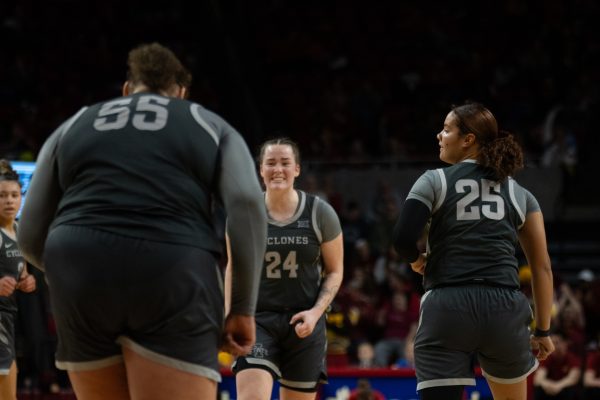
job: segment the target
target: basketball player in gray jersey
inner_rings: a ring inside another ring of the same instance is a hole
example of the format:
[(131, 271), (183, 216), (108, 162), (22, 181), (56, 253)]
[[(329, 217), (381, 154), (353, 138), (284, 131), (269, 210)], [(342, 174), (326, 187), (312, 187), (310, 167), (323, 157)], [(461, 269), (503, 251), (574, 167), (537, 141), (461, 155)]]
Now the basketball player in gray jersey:
[(0, 399), (16, 400), (17, 384), (17, 371), (15, 341), (15, 322), (18, 311), (17, 307), (16, 290), (29, 293), (36, 289), (36, 281), (34, 276), (28, 273), (27, 266), (16, 240), (16, 233), (17, 229), (16, 216), (21, 206), (22, 196), (22, 189), (18, 174), (7, 160), (3, 159), (0, 162)]
[[(535, 197), (511, 177), (522, 164), (522, 151), (511, 135), (498, 130), (497, 123), (492, 113), (480, 104), (472, 103), (454, 108), (446, 117), (443, 130), (437, 135), (441, 160), (453, 166), (425, 172), (415, 183), (408, 196), (394, 231), (394, 244), (401, 257), (410, 262), (413, 270), (424, 275), (423, 283), (426, 291), (421, 302), (420, 321), (415, 340), (415, 361), (419, 394), (422, 399), (463, 399), (464, 385), (474, 385), (473, 356), (477, 358), (495, 399), (526, 399), (526, 378), (554, 349), (549, 334), (553, 291), (552, 274), (547, 248), (542, 214)], [(532, 317), (528, 300), (519, 290), (518, 268), (515, 249), (519, 242), (531, 266), (536, 328), (530, 339), (529, 327)], [(424, 235), (426, 239), (425, 253), (418, 247)], [(535, 356), (530, 347), (538, 351)]]
[[(134, 48), (129, 54), (129, 70), (122, 97), (83, 108), (52, 134), (41, 150), (21, 219), (19, 240), (24, 256), (36, 266), (45, 269), (58, 330), (57, 367), (67, 370), (78, 399), (215, 399), (219, 374), (217, 357), (219, 345), (236, 356), (248, 353), (255, 341), (254, 316), (267, 227), (263, 198), (250, 153), (240, 134), (219, 116), (185, 99), (192, 77), (169, 49), (155, 43)], [(231, 312), (224, 322), (222, 283), (218, 263), (221, 239), (213, 226), (212, 210), (215, 201), (222, 202), (231, 222), (230, 237), (235, 267)]]
[[(257, 341), (251, 353), (236, 360), (233, 369), (236, 376), (237, 398), (241, 400), (254, 399), (270, 399), (274, 380), (278, 380), (280, 384), (279, 399), (314, 399), (318, 384), (327, 380), (325, 363), (326, 341), (325, 312), (341, 284), (343, 272), (343, 243), (340, 222), (333, 208), (321, 199), (294, 188), (294, 181), (300, 172), (300, 155), (297, 145), (289, 139), (281, 138), (268, 141), (263, 144), (259, 155), (260, 173), (266, 188), (265, 203), (268, 214), (268, 232), (256, 315)], [(236, 264), (234, 260), (229, 262), (226, 272), (226, 299), (231, 279), (229, 271)]]

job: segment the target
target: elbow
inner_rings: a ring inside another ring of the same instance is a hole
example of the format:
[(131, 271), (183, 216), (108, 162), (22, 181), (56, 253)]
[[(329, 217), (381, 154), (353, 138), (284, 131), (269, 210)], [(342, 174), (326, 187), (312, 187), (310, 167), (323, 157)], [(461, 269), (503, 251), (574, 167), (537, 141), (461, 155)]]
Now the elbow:
[(414, 262), (418, 257), (419, 252), (417, 248), (417, 244), (415, 239), (406, 235), (399, 233), (395, 233), (393, 239), (393, 246), (399, 257), (401, 259), (408, 262)]

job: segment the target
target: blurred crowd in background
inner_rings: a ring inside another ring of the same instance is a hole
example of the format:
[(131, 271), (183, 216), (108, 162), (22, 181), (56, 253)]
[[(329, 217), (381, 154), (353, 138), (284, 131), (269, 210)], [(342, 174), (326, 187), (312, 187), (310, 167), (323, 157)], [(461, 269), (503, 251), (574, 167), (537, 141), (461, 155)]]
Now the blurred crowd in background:
[[(174, 49), (194, 75), (191, 99), (224, 116), (243, 134), (253, 152), (261, 141), (275, 135), (286, 135), (299, 142), (308, 171), (302, 177), (302, 188), (328, 199), (342, 218), (345, 243), (345, 281), (329, 316), (329, 361), (331, 365), (411, 367), (412, 359), (407, 343), (416, 326), (421, 288), (419, 277), (398, 260), (390, 244), (390, 232), (406, 193), (396, 192), (392, 181), (379, 186), (366, 205), (344, 195), (344, 189), (319, 171), (321, 165), (367, 168), (381, 164), (398, 166), (437, 162), (436, 136), (451, 105), (474, 99), (488, 106), (499, 120), (500, 128), (515, 133), (526, 151), (528, 166), (561, 168), (564, 202), (577, 205), (597, 204), (600, 190), (595, 184), (597, 167), (594, 158), (599, 144), (594, 121), (600, 113), (600, 41), (591, 39), (600, 14), (600, 3), (593, 0), (504, 1), (467, 3), (422, 1), (418, 4), (388, 0), (365, 3), (338, 0), (292, 2), (277, 0), (254, 2), (212, 0), (198, 3), (192, 11), (185, 0), (153, 5), (140, 0), (91, 2), (50, 0), (41, 4), (32, 0), (0, 1), (0, 157), (33, 162), (42, 143), (58, 124), (83, 106), (120, 95), (127, 51), (138, 43), (157, 41)], [(598, 269), (582, 269), (556, 275), (555, 328), (566, 336), (568, 347), (583, 369), (587, 353), (597, 347), (600, 316)], [(20, 297), (20, 387), (68, 387), (67, 379), (53, 368), (54, 325), (45, 290), (42, 284), (36, 296)], [(522, 260), (521, 275), (524, 292), (529, 284), (526, 261)]]

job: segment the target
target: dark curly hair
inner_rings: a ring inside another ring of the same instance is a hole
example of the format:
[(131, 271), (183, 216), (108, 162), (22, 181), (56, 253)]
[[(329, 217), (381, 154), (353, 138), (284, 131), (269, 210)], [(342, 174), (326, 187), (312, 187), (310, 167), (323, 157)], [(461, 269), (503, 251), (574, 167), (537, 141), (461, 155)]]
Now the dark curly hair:
[(513, 176), (515, 172), (523, 167), (523, 152), (521, 147), (512, 134), (498, 129), (498, 125), (494, 116), (489, 109), (478, 103), (474, 102), (470, 102), (463, 105), (453, 107), (451, 111), (454, 115), (461, 135), (465, 135), (470, 132), (475, 135), (476, 139), (480, 146), (480, 150), (478, 156), (478, 161), (480, 165), (490, 168), (494, 173), (498, 181), (503, 181), (509, 176)]
[(186, 88), (190, 87), (192, 80), (191, 73), (184, 67), (180, 61), (171, 50), (156, 42), (149, 44), (143, 44), (131, 50), (129, 53), (127, 62), (128, 68), (127, 76), (128, 80), (135, 84), (142, 83), (154, 92), (166, 91), (176, 84)]
[(19, 177), (18, 173), (13, 169), (9, 161), (5, 159), (0, 159), (0, 181), (14, 181), (18, 183), (22, 187)]

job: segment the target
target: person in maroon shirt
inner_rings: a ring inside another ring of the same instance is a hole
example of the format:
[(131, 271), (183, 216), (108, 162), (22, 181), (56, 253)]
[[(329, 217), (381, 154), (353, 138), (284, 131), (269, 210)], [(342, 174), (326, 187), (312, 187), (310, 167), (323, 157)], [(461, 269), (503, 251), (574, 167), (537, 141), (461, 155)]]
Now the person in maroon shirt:
[(411, 290), (408, 281), (404, 277), (402, 287), (397, 288), (393, 293), (390, 300), (384, 302), (378, 313), (377, 322), (383, 329), (383, 336), (375, 345), (375, 365), (381, 367), (387, 367), (399, 360), (405, 359), (407, 354), (406, 345), (413, 345), (413, 339), (418, 325), (420, 296)]
[(533, 380), (535, 395), (535, 400), (545, 400), (549, 399), (558, 400), (570, 400), (576, 398), (576, 386), (581, 376), (581, 359), (568, 350), (569, 343), (561, 332), (552, 333), (552, 338), (555, 348), (555, 352), (551, 354), (546, 360), (541, 361), (539, 369), (535, 373)]
[(584, 400), (600, 399), (600, 350), (596, 350), (589, 353), (587, 359), (586, 364), (586, 368), (584, 374), (583, 380), (584, 396)]

